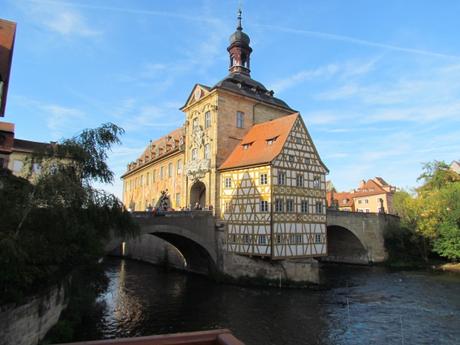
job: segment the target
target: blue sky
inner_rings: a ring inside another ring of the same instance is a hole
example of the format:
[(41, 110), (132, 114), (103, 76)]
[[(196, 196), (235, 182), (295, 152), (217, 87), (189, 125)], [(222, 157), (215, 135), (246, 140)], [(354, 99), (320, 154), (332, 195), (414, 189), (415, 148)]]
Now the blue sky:
[[(460, 158), (460, 54), (458, 17), (460, 1), (339, 1), (242, 1), (244, 31), (250, 35), (252, 48), (251, 75), (301, 113), (324, 161), (330, 170), (329, 176), (338, 190), (347, 190), (357, 186), (359, 180), (380, 176), (398, 187), (413, 187), (421, 170), (421, 163), (436, 159), (450, 161)], [(121, 197), (121, 175), (129, 162), (137, 157), (149, 141), (182, 125), (184, 117), (178, 108), (184, 104), (195, 82), (212, 86), (227, 74), (228, 55), (226, 50), (229, 35), (235, 30), (236, 12), (240, 1), (151, 1), (85, 0), (57, 1), (0, 0), (0, 16), (18, 23), (6, 119), (16, 123), (16, 137), (39, 141), (50, 141), (74, 135), (84, 128), (95, 127), (104, 122), (114, 122), (126, 130), (122, 146), (114, 147), (109, 163), (117, 176), (115, 184), (107, 188)]]

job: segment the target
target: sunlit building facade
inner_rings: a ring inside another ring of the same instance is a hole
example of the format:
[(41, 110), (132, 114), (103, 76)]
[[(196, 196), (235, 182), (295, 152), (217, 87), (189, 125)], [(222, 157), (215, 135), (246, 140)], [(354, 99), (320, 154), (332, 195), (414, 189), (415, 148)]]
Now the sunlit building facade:
[(252, 52), (249, 36), (243, 32), (239, 15), (237, 29), (230, 37), (229, 54), (229, 75), (211, 87), (199, 84), (195, 84), (182, 109), (186, 118), (183, 127), (158, 140), (151, 141), (143, 153), (135, 162), (131, 162), (122, 178), (124, 183), (123, 197), (124, 205), (134, 211), (142, 211), (157, 203), (162, 191), (168, 190), (173, 209), (200, 207), (211, 211), (227, 224), (227, 249), (235, 253), (276, 258), (321, 256), (326, 254), (326, 167), (322, 162), (300, 114), (250, 76), (250, 57)]

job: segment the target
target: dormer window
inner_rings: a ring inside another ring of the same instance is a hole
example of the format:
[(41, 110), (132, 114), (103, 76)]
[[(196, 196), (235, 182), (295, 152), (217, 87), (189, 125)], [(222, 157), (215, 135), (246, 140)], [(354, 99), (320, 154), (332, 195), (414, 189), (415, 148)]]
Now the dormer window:
[(254, 142), (249, 142), (251, 143), (246, 143), (242, 144), (243, 149), (246, 150), (250, 148), (253, 143)]
[(270, 138), (266, 140), (267, 144), (267, 145), (271, 145), (277, 140), (278, 136), (275, 136), (277, 137)]

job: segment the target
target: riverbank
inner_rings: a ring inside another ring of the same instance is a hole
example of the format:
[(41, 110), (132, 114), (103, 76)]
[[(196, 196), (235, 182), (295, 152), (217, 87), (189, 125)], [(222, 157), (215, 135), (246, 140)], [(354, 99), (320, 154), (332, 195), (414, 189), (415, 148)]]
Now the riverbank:
[(445, 264), (440, 265), (436, 268), (439, 270), (451, 272), (460, 273), (460, 263), (447, 263)]

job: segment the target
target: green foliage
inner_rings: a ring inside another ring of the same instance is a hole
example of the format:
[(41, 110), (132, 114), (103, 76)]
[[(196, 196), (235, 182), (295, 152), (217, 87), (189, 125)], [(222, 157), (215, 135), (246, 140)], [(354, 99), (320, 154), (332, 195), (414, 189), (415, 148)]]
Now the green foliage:
[[(424, 181), (423, 185), (416, 190), (416, 194), (412, 195), (406, 192), (397, 192), (394, 199), (394, 206), (401, 219), (401, 225), (410, 231), (415, 235), (420, 236), (424, 239), (422, 248), (419, 245), (426, 258), (428, 255), (428, 251), (432, 250), (441, 256), (451, 260), (456, 260), (460, 259), (460, 175), (450, 169), (446, 163), (441, 161), (435, 161), (424, 165), (424, 171), (418, 179)], [(421, 241), (415, 241), (414, 244), (419, 243)]]
[[(87, 264), (95, 261), (104, 254), (104, 245), (114, 231), (116, 235), (134, 235), (137, 229), (130, 216), (121, 203), (115, 196), (91, 187), (93, 181), (112, 182), (113, 174), (108, 168), (106, 161), (108, 152), (112, 144), (119, 143), (118, 135), (123, 131), (113, 124), (106, 124), (96, 129), (83, 131), (81, 135), (64, 141), (47, 152), (43, 152), (33, 157), (25, 174), (33, 183), (25, 179), (16, 177), (4, 171), (0, 176), (0, 225), (0, 290), (1, 302), (18, 301), (25, 295), (52, 284), (77, 266)], [(38, 161), (42, 166), (40, 174), (34, 174), (31, 168)]]
[(447, 186), (441, 190), (438, 197), (442, 206), (441, 215), (439, 225), (438, 235), (434, 242), (434, 251), (440, 255), (452, 260), (460, 260), (460, 183), (456, 182)]

